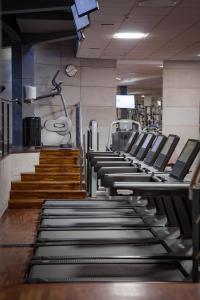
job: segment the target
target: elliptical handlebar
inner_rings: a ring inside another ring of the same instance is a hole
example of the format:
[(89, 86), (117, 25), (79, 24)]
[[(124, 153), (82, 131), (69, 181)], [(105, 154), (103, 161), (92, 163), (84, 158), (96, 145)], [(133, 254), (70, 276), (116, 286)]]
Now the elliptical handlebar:
[(53, 90), (57, 90), (59, 94), (60, 92), (61, 94), (61, 86), (63, 82), (58, 82), (60, 83), (56, 82), (56, 79), (59, 73), (60, 73), (60, 69), (59, 71), (58, 69), (54, 76), (52, 80), (52, 84), (54, 88), (53, 89)]

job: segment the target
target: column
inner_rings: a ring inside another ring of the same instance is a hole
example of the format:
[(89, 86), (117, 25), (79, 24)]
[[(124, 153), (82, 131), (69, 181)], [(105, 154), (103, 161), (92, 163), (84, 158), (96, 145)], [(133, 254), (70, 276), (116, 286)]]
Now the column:
[(163, 133), (167, 135), (171, 133), (176, 134), (180, 136), (180, 141), (176, 151), (178, 156), (183, 146), (189, 138), (193, 138), (198, 139), (200, 138), (200, 62), (182, 61), (164, 61), (163, 78)]
[(34, 112), (32, 104), (24, 104), (23, 98), (23, 89), (24, 85), (34, 85), (34, 53), (32, 48), (20, 45), (16, 45), (12, 47), (12, 98), (20, 100), (20, 104), (14, 103), (12, 107), (12, 126), (13, 132), (12, 137), (13, 135), (12, 143), (14, 147), (21, 147), (23, 144), (23, 128), (22, 121), (23, 117), (33, 116)]

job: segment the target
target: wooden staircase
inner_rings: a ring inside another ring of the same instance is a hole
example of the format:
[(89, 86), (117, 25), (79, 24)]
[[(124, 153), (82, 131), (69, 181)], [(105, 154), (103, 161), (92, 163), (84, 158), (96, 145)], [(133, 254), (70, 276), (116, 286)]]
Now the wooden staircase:
[(85, 186), (85, 181), (82, 185), (82, 190), (80, 190), (80, 177), (79, 150), (74, 149), (70, 150), (62, 149), (47, 149), (43, 148), (40, 153), (39, 165), (35, 165), (35, 173), (21, 173), (21, 181), (12, 182), (11, 187), (9, 207), (12, 208), (41, 208), (42, 204), (45, 199), (84, 199), (86, 195)]

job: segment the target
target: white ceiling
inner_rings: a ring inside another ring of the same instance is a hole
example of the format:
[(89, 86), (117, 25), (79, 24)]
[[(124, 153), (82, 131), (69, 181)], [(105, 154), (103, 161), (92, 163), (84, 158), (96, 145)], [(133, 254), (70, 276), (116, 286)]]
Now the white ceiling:
[[(159, 78), (162, 78), (162, 70), (159, 66), (163, 60), (200, 60), (197, 54), (200, 53), (200, 0), (180, 0), (175, 7), (138, 7), (138, 0), (99, 0), (100, 11), (91, 14), (91, 26), (85, 30), (86, 40), (82, 42), (77, 54), (78, 57), (96, 58), (105, 59), (118, 59), (118, 76), (127, 79), (132, 78), (129, 73), (135, 73), (134, 78), (149, 77), (151, 84), (154, 76), (156, 86), (163, 84)], [(113, 39), (113, 34), (117, 32), (123, 32), (125, 31), (141, 31), (149, 34), (146, 39), (138, 40), (119, 40)], [(133, 85), (138, 85), (138, 80), (128, 84)], [(130, 65), (130, 60), (133, 61)], [(143, 84), (141, 79), (140, 84)]]

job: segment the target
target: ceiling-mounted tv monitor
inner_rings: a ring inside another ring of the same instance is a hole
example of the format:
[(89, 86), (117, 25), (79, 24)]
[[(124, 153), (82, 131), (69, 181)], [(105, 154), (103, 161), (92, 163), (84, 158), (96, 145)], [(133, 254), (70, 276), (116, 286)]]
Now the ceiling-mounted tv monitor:
[(135, 96), (133, 95), (117, 95), (116, 98), (116, 107), (119, 108), (135, 109)]
[(79, 17), (79, 16), (77, 12), (76, 6), (74, 5), (72, 5), (71, 8), (74, 20), (74, 23), (77, 31), (79, 31), (89, 26), (90, 24), (89, 16), (88, 15), (82, 16), (84, 17)]
[(75, 0), (75, 4), (77, 9), (78, 15), (81, 17), (90, 13), (94, 11), (99, 9), (98, 1), (96, 0)]

